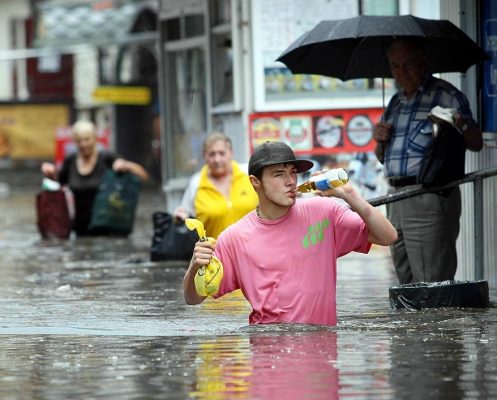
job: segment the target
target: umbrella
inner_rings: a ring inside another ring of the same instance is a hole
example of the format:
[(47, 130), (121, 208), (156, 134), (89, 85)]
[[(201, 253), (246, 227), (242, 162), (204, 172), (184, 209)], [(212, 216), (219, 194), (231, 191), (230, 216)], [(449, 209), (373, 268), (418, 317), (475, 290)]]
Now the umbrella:
[(345, 80), (361, 78), (392, 77), (387, 57), (387, 49), (390, 42), (397, 38), (423, 38), (431, 73), (452, 72), (465, 72), (472, 65), (490, 58), (483, 50), (459, 28), (449, 21), (424, 19), (410, 15), (392, 16), (363, 16), (331, 21), (321, 21), (311, 30), (302, 35), (281, 54), (277, 60), (282, 62), (295, 74), (303, 73), (329, 76)]

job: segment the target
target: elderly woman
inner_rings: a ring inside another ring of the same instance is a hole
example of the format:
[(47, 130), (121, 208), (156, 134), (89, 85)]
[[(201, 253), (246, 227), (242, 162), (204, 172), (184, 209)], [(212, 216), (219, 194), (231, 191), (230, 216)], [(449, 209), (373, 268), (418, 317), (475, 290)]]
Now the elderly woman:
[(248, 176), (232, 158), (233, 154), (231, 140), (221, 132), (213, 132), (207, 136), (203, 146), (203, 156), (206, 163), (199, 172), (193, 175), (183, 196), (181, 204), (174, 212), (175, 217), (182, 219), (193, 216), (203, 222), (208, 235), (216, 238), (226, 227), (235, 222), (249, 212), (256, 208), (258, 200)]
[(96, 128), (92, 122), (82, 120), (75, 123), (72, 128), (73, 138), (77, 148), (77, 152), (68, 156), (64, 161), (60, 171), (57, 171), (54, 164), (46, 162), (42, 164), (41, 171), (47, 177), (59, 181), (62, 185), (67, 184), (73, 193), (75, 204), (75, 214), (73, 224), (73, 229), (78, 236), (92, 234), (89, 228), (93, 203), (101, 180), (107, 169), (112, 169), (117, 172), (129, 172), (139, 177), (144, 181), (148, 179), (148, 174), (144, 168), (137, 163), (118, 158), (110, 152), (97, 150)]

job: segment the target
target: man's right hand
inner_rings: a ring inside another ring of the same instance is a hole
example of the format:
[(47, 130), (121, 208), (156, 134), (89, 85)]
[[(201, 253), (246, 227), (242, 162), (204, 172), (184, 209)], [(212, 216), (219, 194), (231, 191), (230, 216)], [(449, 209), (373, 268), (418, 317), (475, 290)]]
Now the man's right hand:
[(204, 301), (206, 297), (198, 294), (196, 290), (194, 281), (195, 275), (200, 267), (208, 265), (213, 255), (213, 251), (215, 246), (213, 240), (208, 240), (206, 241), (198, 241), (195, 245), (192, 258), (183, 280), (184, 296), (186, 303), (191, 305), (198, 304)]
[(376, 142), (381, 143), (379, 142), (384, 143), (389, 141), (391, 136), (392, 128), (392, 124), (391, 124), (384, 122), (378, 122), (374, 127), (373, 134), (373, 138)]
[(193, 253), (192, 262), (193, 265), (200, 267), (209, 264), (212, 257), (215, 245), (215, 241), (213, 240), (200, 241), (196, 242)]

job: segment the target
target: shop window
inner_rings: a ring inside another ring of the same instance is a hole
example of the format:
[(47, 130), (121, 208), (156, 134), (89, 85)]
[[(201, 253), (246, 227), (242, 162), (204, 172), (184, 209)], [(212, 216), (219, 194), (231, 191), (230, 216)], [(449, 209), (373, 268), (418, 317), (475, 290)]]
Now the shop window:
[(162, 13), (165, 17), (161, 22), (161, 30), (163, 38), (164, 60), (165, 105), (166, 111), (164, 124), (166, 128), (166, 163), (165, 176), (172, 180), (189, 177), (203, 165), (202, 144), (208, 129), (207, 113), (209, 100), (207, 93), (207, 36), (208, 32), (206, 22), (207, 9), (205, 0), (184, 0), (170, 7), (164, 7)]
[(292, 74), (284, 64), (276, 61), (279, 55), (302, 34), (311, 29), (322, 19), (340, 19), (354, 17), (360, 14), (398, 14), (398, 0), (296, 0), (276, 1), (252, 0), (253, 34), (252, 40), (253, 48), (255, 87), (255, 106), (257, 111), (274, 110), (290, 110), (382, 106), (382, 85), (385, 84), (386, 96), (392, 95), (395, 88), (392, 80), (374, 79), (357, 79), (345, 81), (332, 77), (302, 74)]
[(204, 15), (200, 13), (193, 13), (195, 14), (184, 15), (180, 17), (176, 17), (167, 19), (163, 22), (163, 27), (167, 41), (173, 41), (196, 37), (203, 35), (205, 31)]
[(398, 15), (399, 11), (398, 0), (361, 0), (361, 14), (366, 15)]
[(223, 106), (233, 106), (235, 102), (234, 71), (232, 25), (232, 0), (211, 0), (210, 5), (210, 17), (211, 49), (210, 53), (212, 77), (212, 105), (214, 110), (218, 110), (223, 108)]
[(231, 0), (211, 0), (211, 20), (214, 26), (218, 26), (224, 24), (229, 24), (231, 20)]
[(181, 38), (180, 19), (181, 18), (173, 18), (166, 20), (164, 23), (164, 27), (165, 33), (167, 40), (178, 40)]
[(217, 106), (221, 104), (228, 104), (233, 103), (234, 98), (233, 89), (233, 76), (232, 43), (230, 34), (215, 35), (212, 42), (212, 50), (211, 54), (212, 60), (212, 69), (213, 73), (212, 80), (213, 85), (212, 86), (213, 106)]
[(185, 16), (184, 21), (184, 38), (190, 38), (198, 36), (203, 35), (205, 31), (204, 14), (194, 14)]
[(172, 140), (168, 143), (173, 147), (167, 151), (172, 160), (170, 164), (173, 169), (171, 177), (189, 176), (203, 164), (202, 151), (202, 143), (205, 137), (206, 127), (206, 121), (205, 52), (199, 47), (194, 48), (171, 52), (168, 57), (169, 63), (169, 82), (171, 90), (170, 103), (172, 120), (167, 122), (171, 125)]

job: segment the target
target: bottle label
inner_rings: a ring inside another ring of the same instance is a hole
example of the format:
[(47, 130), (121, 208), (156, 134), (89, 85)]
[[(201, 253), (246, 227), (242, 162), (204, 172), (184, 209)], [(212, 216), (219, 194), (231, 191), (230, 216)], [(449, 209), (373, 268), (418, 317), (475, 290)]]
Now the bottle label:
[(321, 191), (325, 191), (330, 189), (332, 188), (329, 183), (328, 179), (321, 179), (323, 180), (316, 181), (315, 184), (317, 189)]

